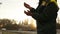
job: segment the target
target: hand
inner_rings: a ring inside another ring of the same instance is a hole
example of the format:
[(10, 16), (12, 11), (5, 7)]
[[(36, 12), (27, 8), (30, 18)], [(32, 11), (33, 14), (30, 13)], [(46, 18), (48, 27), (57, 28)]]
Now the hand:
[(29, 9), (31, 9), (33, 8), (29, 5), (25, 3), (24, 2), (24, 6)]
[(29, 12), (24, 11), (25, 14), (29, 16), (32, 16), (32, 14), (28, 9), (27, 11)]

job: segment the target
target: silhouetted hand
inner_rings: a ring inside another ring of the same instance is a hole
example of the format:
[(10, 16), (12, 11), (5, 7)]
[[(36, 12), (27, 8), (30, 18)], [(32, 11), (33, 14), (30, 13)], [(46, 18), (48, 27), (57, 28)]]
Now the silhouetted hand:
[(24, 11), (25, 14), (29, 16), (32, 16), (32, 14), (28, 9), (27, 11), (29, 12)]
[(32, 9), (32, 7), (26, 3), (24, 1), (24, 6), (29, 9)]

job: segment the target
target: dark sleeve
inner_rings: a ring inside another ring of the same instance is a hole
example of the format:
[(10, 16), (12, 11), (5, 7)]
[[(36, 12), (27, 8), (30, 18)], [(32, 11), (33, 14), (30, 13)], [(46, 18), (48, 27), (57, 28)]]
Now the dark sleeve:
[(42, 13), (38, 14), (40, 13), (33, 13), (32, 17), (37, 20), (40, 21), (45, 21), (43, 22), (51, 20), (57, 17), (57, 12), (58, 10), (56, 5), (55, 4), (51, 4), (49, 5), (44, 9)]
[(38, 6), (35, 10), (33, 7), (30, 11), (33, 13), (35, 13), (40, 12), (38, 13), (42, 12), (42, 10), (46, 7), (44, 6)]

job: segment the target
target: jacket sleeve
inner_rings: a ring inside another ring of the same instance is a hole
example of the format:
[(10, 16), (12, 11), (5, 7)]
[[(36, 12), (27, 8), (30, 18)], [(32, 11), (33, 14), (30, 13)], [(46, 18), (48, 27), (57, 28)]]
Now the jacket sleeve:
[(38, 6), (35, 10), (33, 7), (30, 11), (33, 13), (35, 13), (40, 12), (38, 13), (42, 12), (42, 10), (46, 7), (44, 6)]
[(57, 13), (58, 9), (56, 8), (58, 8), (55, 4), (51, 4), (49, 5), (44, 9), (42, 13), (38, 14), (40, 13), (33, 13), (32, 17), (38, 21), (41, 21), (39, 22), (44, 21), (45, 22), (56, 18), (57, 17)]

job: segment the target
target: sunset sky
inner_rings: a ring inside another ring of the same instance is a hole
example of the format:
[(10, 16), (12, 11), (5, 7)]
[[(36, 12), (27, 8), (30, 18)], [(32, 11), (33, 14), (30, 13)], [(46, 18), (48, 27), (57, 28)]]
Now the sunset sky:
[(28, 3), (30, 5), (35, 8), (38, 6), (38, 1), (36, 0), (0, 0), (0, 3), (3, 3), (1, 4), (0, 5), (0, 18), (3, 19), (4, 18), (13, 19), (17, 21), (18, 24), (20, 20), (28, 19), (29, 23), (31, 23), (31, 19), (32, 20), (34, 20), (34, 23), (33, 23), (36, 27), (35, 21), (36, 20), (32, 19), (32, 18), (31, 16), (27, 16), (24, 12), (24, 10), (27, 11), (25, 10), (29, 10), (28, 9), (24, 7), (24, 2)]
[[(24, 7), (24, 2), (28, 3), (29, 5), (35, 8), (39, 5), (38, 4), (39, 0), (0, 0), (0, 2), (3, 4), (0, 4), (0, 18), (3, 18), (14, 19), (18, 21), (26, 19), (26, 18), (31, 19), (33, 17), (29, 16), (28, 16), (24, 14), (24, 10), (28, 10), (28, 9)], [(59, 9), (58, 16), (60, 19), (60, 11)], [(60, 5), (60, 0), (58, 0), (58, 5), (60, 8), (59, 3)]]
[[(37, 2), (34, 0), (30, 0), (32, 2), (29, 2), (29, 0), (1, 0), (0, 1), (2, 4), (0, 6), (0, 18), (9, 18), (18, 20), (22, 20), (26, 18), (31, 18), (31, 17), (24, 14), (24, 10), (28, 10), (28, 9), (24, 7), (24, 2), (28, 3), (29, 4), (33, 7), (36, 8), (38, 6), (35, 4), (39, 4), (34, 2)], [(33, 6), (33, 4), (34, 4), (34, 5)]]

